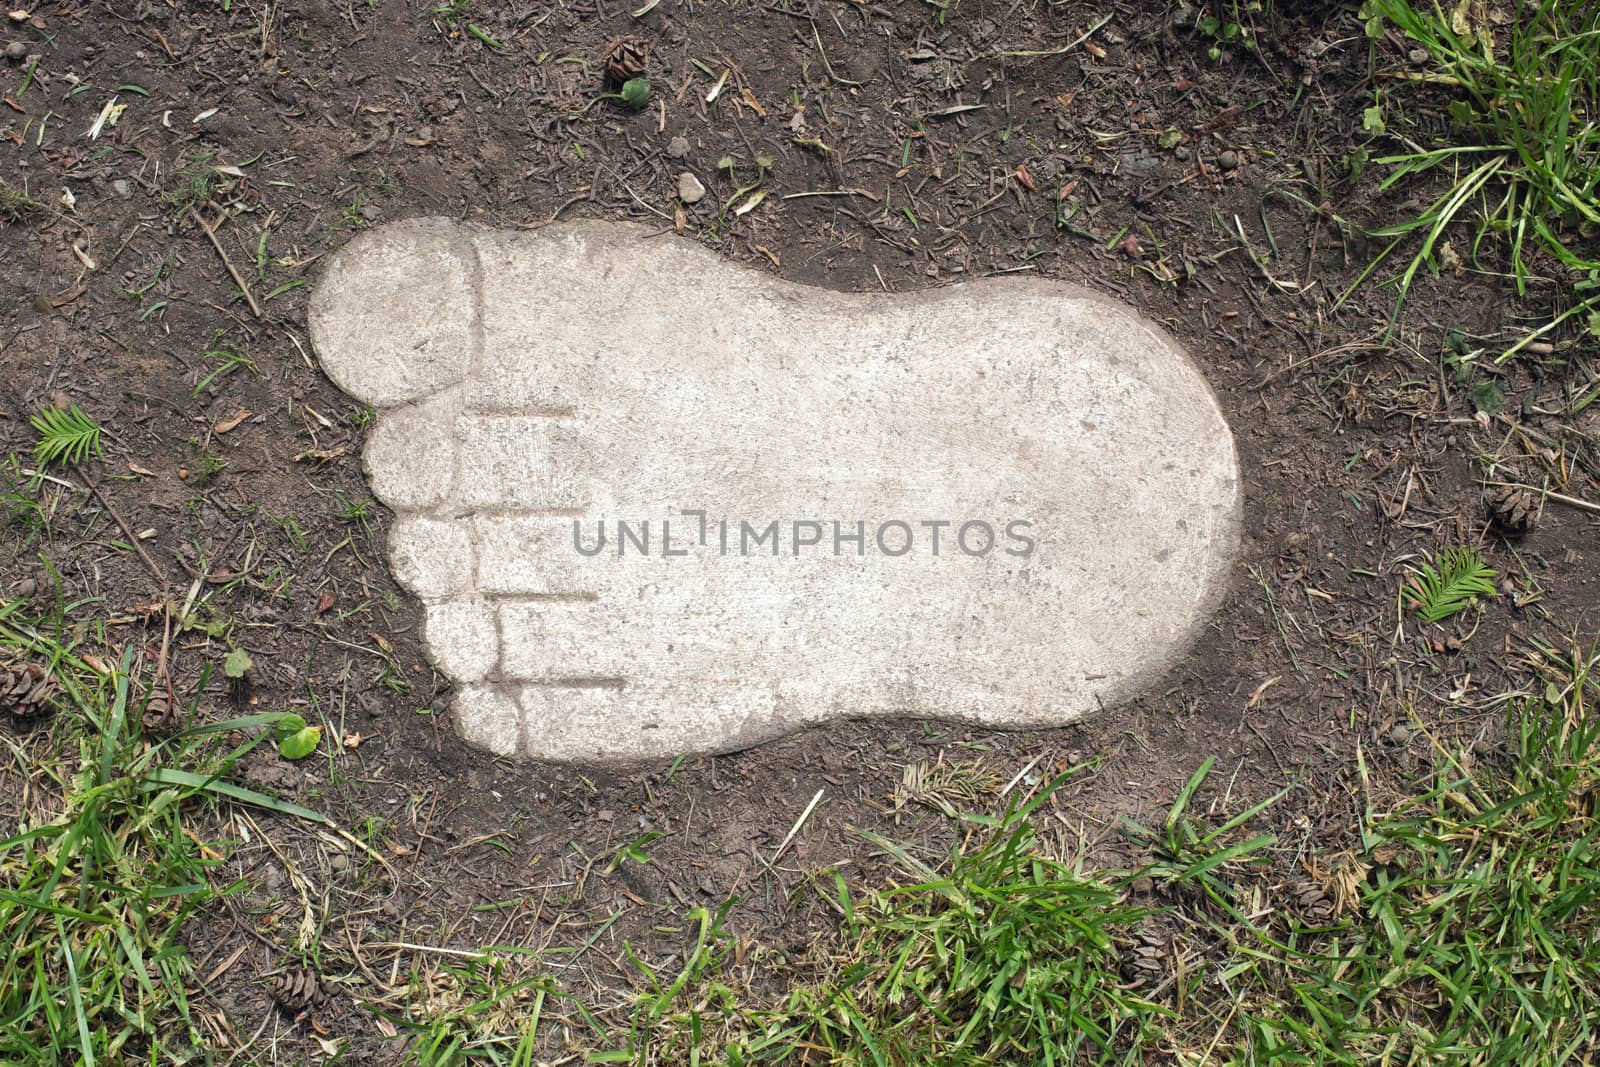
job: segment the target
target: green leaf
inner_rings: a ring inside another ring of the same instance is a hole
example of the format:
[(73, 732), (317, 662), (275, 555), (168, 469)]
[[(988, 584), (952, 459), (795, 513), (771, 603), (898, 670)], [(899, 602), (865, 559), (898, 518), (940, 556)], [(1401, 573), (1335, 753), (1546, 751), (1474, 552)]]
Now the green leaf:
[(91, 452), (104, 456), (100, 440), (101, 430), (76, 404), (65, 411), (53, 407), (44, 409), (29, 420), (39, 436), (34, 452), (41, 464), (56, 462), (75, 464), (83, 462)]
[(1499, 413), (1504, 408), (1504, 393), (1502, 387), (1495, 381), (1483, 380), (1474, 384), (1471, 390), (1471, 399), (1476, 410), (1492, 415)]
[(1437, 566), (1425, 564), (1413, 573), (1410, 580), (1402, 589), (1402, 596), (1424, 622), (1439, 622), (1465, 609), (1480, 595), (1494, 596), (1497, 592), (1495, 584), (1496, 575), (1471, 548), (1459, 547), (1445, 550), (1436, 561)]
[(290, 714), (285, 716), (274, 728), (280, 755), (289, 760), (299, 760), (312, 754), (319, 744), (322, 731), (321, 726), (308, 726), (299, 715)]
[(1169, 128), (1162, 133), (1158, 140), (1158, 145), (1164, 149), (1169, 149), (1174, 147), (1180, 143), (1182, 139), (1182, 133), (1175, 128)]
[(620, 97), (626, 105), (636, 110), (644, 107), (650, 96), (650, 88), (648, 80), (642, 77), (635, 77), (627, 81), (621, 86)]
[(1451, 118), (1460, 126), (1464, 128), (1470, 128), (1478, 123), (1478, 115), (1465, 100), (1456, 100), (1447, 105), (1447, 111)]
[(253, 665), (251, 658), (242, 648), (234, 648), (225, 659), (224, 670), (225, 676), (230, 679), (242, 679)]
[(1386, 127), (1381, 106), (1377, 105), (1372, 105), (1363, 110), (1363, 129), (1375, 135), (1385, 133)]
[(280, 743), (306, 729), (307, 725), (303, 717), (295, 713), (286, 713), (276, 717), (272, 729), (274, 739)]

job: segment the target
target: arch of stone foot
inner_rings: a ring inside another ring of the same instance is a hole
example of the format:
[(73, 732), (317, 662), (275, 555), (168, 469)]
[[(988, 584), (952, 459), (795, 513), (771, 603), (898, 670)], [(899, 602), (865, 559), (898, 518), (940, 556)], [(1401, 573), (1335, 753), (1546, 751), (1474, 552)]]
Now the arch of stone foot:
[(1239, 543), (1240, 486), (1232, 435), (1208, 384), (1178, 344), (1125, 305), (1060, 282), (1006, 276), (905, 294), (848, 294), (797, 285), (725, 260), (694, 242), (632, 224), (581, 222), (511, 233), (422, 218), (361, 235), (330, 260), (312, 296), (314, 348), (331, 379), (377, 411), (364, 456), (373, 493), (396, 512), (388, 549), (396, 577), (423, 601), (428, 655), (455, 681), (454, 720), (466, 741), (504, 755), (562, 761), (646, 760), (734, 749), (834, 718), (880, 715), (958, 719), (1002, 727), (1060, 726), (1154, 685), (1202, 632), (1228, 581)]

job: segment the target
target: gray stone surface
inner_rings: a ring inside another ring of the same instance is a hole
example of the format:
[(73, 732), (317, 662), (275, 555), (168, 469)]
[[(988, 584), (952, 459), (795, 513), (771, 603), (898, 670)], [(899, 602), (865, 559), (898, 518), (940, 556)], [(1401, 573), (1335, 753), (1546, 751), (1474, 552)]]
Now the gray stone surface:
[(396, 512), (389, 552), (396, 577), (423, 601), (429, 655), (458, 683), (454, 719), (466, 741), (509, 756), (578, 761), (650, 759), (735, 748), (833, 718), (874, 715), (944, 717), (1012, 727), (1059, 726), (1153, 685), (1201, 632), (1227, 581), (1238, 545), (1239, 485), (1232, 437), (1207, 384), (1173, 340), (1121, 304), (1057, 282), (1010, 276), (906, 294), (844, 294), (787, 283), (679, 238), (628, 224), (568, 223), (517, 234), (424, 218), (374, 229), (333, 257), (312, 296), (311, 327), (317, 354), (334, 382), (378, 411), (364, 454), (374, 494)]

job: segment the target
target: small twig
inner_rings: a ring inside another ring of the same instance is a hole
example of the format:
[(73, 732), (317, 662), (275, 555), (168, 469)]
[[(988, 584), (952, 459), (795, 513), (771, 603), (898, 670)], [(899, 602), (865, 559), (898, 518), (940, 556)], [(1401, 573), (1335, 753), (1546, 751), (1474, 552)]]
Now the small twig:
[(771, 862), (775, 864), (781, 856), (812, 813), (824, 794), (824, 789), (819, 789), (808, 804), (783, 840), (774, 854)]
[(188, 211), (191, 217), (204, 233), (220, 257), (226, 269), (243, 294), (255, 317), (259, 319), (263, 317), (263, 313), (242, 276), (232, 263), (214, 232), (200, 217), (194, 207), (190, 204)]
[(111, 504), (96, 484), (89, 479), (86, 472), (80, 467), (75, 468), (80, 477), (105, 510), (109, 513), (128, 538), (129, 542), (160, 586), (164, 598), (168, 592), (167, 578), (147, 553), (129, 524)]

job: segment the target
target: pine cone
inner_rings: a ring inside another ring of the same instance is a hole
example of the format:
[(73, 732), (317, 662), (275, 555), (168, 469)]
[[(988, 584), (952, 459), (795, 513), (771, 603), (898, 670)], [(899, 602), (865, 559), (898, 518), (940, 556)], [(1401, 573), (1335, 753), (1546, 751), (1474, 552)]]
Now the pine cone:
[(1336, 914), (1336, 904), (1323, 885), (1315, 882), (1308, 881), (1295, 888), (1295, 896), (1300, 916), (1312, 926), (1324, 926), (1332, 921)]
[(1124, 949), (1121, 964), (1121, 973), (1131, 988), (1156, 986), (1166, 977), (1170, 969), (1168, 963), (1171, 952), (1170, 938), (1167, 931), (1146, 924), (1135, 931), (1133, 942)]
[(44, 714), (60, 689), (43, 668), (31, 662), (12, 666), (0, 666), (0, 711), (8, 712), (19, 721), (27, 722)]
[(178, 724), (178, 717), (167, 696), (159, 691), (151, 691), (144, 703), (141, 719), (142, 732), (149, 736), (165, 736), (175, 732)]
[(1531, 530), (1535, 523), (1539, 509), (1539, 502), (1536, 495), (1524, 489), (1514, 486), (1496, 486), (1485, 495), (1485, 503), (1489, 518), (1496, 529), (1509, 536), (1519, 536)]
[(289, 968), (275, 978), (270, 989), (273, 1000), (284, 1010), (293, 1016), (313, 1011), (326, 1003), (328, 996), (315, 970), (309, 967)]
[(622, 36), (613, 39), (606, 45), (601, 57), (607, 77), (614, 82), (620, 84), (643, 74), (646, 68), (647, 48), (644, 40), (635, 36)]

